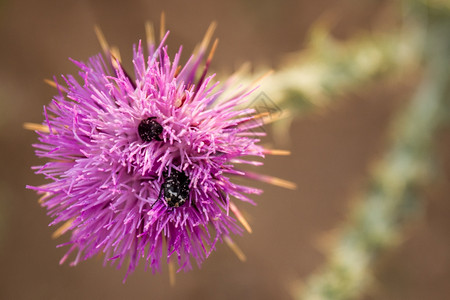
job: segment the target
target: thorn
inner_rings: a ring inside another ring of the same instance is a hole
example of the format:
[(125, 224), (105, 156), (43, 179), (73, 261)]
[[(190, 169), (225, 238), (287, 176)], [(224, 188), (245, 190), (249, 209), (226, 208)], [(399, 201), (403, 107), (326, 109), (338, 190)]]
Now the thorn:
[(238, 78), (242, 77), (242, 76), (250, 71), (251, 67), (251, 63), (249, 62), (245, 62), (229, 77), (232, 78)]
[(173, 287), (175, 286), (176, 280), (176, 272), (174, 262), (171, 260), (169, 260), (168, 266), (169, 274), (169, 278), (170, 286)]
[(44, 81), (45, 83), (54, 88), (57, 88), (58, 86), (56, 82), (50, 79), (45, 78)]
[(23, 124), (23, 128), (27, 130), (38, 131), (48, 133), (50, 133), (49, 127), (46, 125), (34, 123), (32, 123), (27, 122)]
[(234, 203), (230, 202), (230, 208), (233, 212), (239, 221), (247, 231), (247, 232), (252, 233), (252, 230), (246, 219), (244, 218), (239, 210)]
[(205, 51), (209, 44), (213, 34), (217, 26), (217, 22), (213, 21), (208, 28), (202, 41), (200, 47), (200, 51)]
[(264, 149), (263, 152), (264, 154), (275, 155), (284, 156), (291, 155), (291, 152), (288, 150), (272, 149)]
[(67, 221), (61, 226), (52, 234), (52, 238), (55, 239), (63, 235), (71, 226), (73, 224), (74, 218), (71, 219)]
[(179, 74), (182, 69), (181, 65), (179, 65), (176, 70), (174, 76), (174, 78), (177, 78)]
[(111, 63), (112, 67), (116, 70), (120, 70), (120, 69), (124, 70), (121, 67), (121, 65), (119, 61), (115, 56), (111, 54)]
[(206, 61), (204, 69), (200, 78), (197, 83), (195, 91), (193, 98), (195, 98), (196, 95), (204, 81), (205, 78), (211, 61), (213, 57), (218, 43), (218, 39), (216, 39), (212, 47), (208, 57)]
[(119, 49), (118, 47), (113, 46), (111, 49), (111, 55), (115, 58), (121, 63), (122, 62)]
[(155, 42), (155, 37), (153, 24), (147, 21), (145, 24), (145, 28), (147, 44), (149, 50), (152, 47), (150, 46), (154, 46)]
[(64, 87), (60, 85), (54, 80), (48, 79), (49, 78), (44, 78), (44, 82), (50, 86), (59, 90), (61, 90), (67, 93), (67, 89)]
[(256, 114), (249, 117), (245, 120), (239, 123), (239, 125), (244, 124), (249, 122), (258, 120), (259, 119), (264, 118), (270, 115), (270, 113), (268, 112), (261, 112), (263, 113)]
[(261, 82), (266, 78), (273, 74), (274, 72), (274, 70), (269, 70), (250, 84), (250, 88), (248, 89), (252, 89), (257, 86), (258, 86), (260, 82)]
[(209, 64), (212, 60), (217, 47), (218, 43), (219, 40), (216, 38), (211, 49), (207, 59), (207, 63), (209, 66)]
[(106, 56), (108, 57), (110, 54), (110, 48), (106, 40), (104, 35), (99, 26), (95, 25), (94, 28), (95, 33), (102, 49)]
[(239, 247), (233, 242), (229, 236), (225, 236), (224, 239), (224, 240), (226, 243), (235, 254), (238, 258), (240, 260), (243, 262), (247, 261), (246, 260), (246, 256), (245, 255)]
[(38, 199), (38, 203), (40, 204), (44, 203), (42, 202), (51, 195), (50, 193), (46, 192), (47, 193), (43, 193), (45, 194), (43, 195)]
[[(298, 187), (296, 184), (290, 181), (285, 180), (280, 178), (267, 175), (264, 175), (251, 172), (243, 172), (242, 176), (257, 180), (271, 184), (277, 186), (289, 189), (294, 190)], [(240, 174), (235, 174), (238, 175)]]
[(252, 119), (257, 120), (255, 119), (263, 118), (270, 115), (270, 113), (268, 112), (263, 112), (252, 116)]
[(270, 113), (269, 116), (265, 117), (263, 120), (264, 125), (268, 124), (273, 123), (282, 119), (286, 119), (292, 116), (291, 115), (287, 110), (286, 110), (282, 110), (284, 111), (279, 111), (274, 113)]

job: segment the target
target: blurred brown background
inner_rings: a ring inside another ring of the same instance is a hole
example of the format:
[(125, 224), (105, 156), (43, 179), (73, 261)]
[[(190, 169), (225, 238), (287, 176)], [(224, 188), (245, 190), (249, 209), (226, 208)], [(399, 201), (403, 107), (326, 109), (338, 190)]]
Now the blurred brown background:
[[(144, 37), (144, 22), (148, 19), (158, 24), (161, 11), (166, 11), (167, 26), (171, 31), (168, 44), (172, 51), (183, 43), (185, 57), (201, 39), (210, 21), (217, 20), (219, 25), (215, 35), (221, 40), (212, 66), (215, 71), (228, 73), (245, 61), (276, 68), (284, 55), (302, 49), (309, 27), (322, 15), (331, 13), (338, 17), (332, 32), (342, 40), (365, 30), (388, 29), (400, 20), (392, 1), (359, 0), (271, 1), (147, 1), (143, 0), (123, 1), (22, 1), (0, 0), (0, 299), (290, 299), (290, 289), (294, 283), (303, 280), (323, 263), (324, 257), (318, 242), (322, 236), (344, 221), (353, 195), (362, 189), (371, 164), (381, 155), (385, 145), (389, 121), (413, 92), (417, 78), (412, 76), (411, 82), (375, 83), (349, 95), (327, 110), (297, 120), (290, 130), (292, 138), (292, 157), (269, 157), (261, 172), (295, 181), (298, 185), (297, 192), (264, 186), (266, 192), (257, 199), (258, 207), (241, 205), (248, 213), (254, 232), (235, 239), (249, 259), (242, 264), (225, 245), (220, 245), (200, 269), (178, 274), (176, 287), (169, 287), (167, 269), (161, 274), (152, 275), (141, 267), (122, 285), (125, 269), (117, 270), (111, 266), (103, 267), (101, 259), (91, 259), (74, 268), (57, 263), (67, 249), (54, 247), (60, 242), (50, 238), (54, 229), (47, 226), (50, 221), (33, 192), (25, 189), (26, 184), (39, 185), (44, 179), (32, 174), (30, 166), (42, 163), (34, 157), (31, 143), (36, 142), (36, 135), (21, 128), (24, 121), (41, 122), (43, 105), (48, 103), (55, 91), (43, 83), (43, 78), (77, 71), (67, 57), (83, 60), (100, 51), (93, 29), (94, 24), (100, 25), (110, 43), (119, 46), (125, 62), (131, 55), (131, 45)], [(441, 129), (436, 139), (436, 168), (439, 175), (424, 193), (425, 212), (409, 227), (403, 245), (387, 255), (376, 271), (376, 284), (365, 298), (370, 299), (448, 299), (450, 295), (450, 184), (450, 129)]]

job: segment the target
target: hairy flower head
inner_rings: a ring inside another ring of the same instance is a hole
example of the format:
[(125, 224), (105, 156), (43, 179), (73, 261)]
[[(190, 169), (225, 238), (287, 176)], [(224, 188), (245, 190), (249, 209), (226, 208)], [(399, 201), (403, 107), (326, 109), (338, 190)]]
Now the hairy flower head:
[(234, 165), (243, 163), (261, 164), (243, 157), (263, 157), (268, 151), (258, 144), (257, 134), (251, 130), (261, 125), (261, 120), (253, 108), (243, 108), (253, 89), (247, 88), (229, 92), (229, 84), (219, 85), (207, 72), (212, 55), (204, 62), (207, 42), (182, 67), (179, 63), (181, 48), (171, 61), (165, 45), (167, 33), (157, 46), (150, 40), (146, 56), (141, 43), (134, 49), (133, 62), (134, 74), (127, 74), (117, 56), (104, 46), (106, 57), (99, 54), (86, 63), (73, 61), (79, 68), (79, 80), (70, 75), (63, 76), (64, 86), (54, 81), (59, 93), (44, 110), (45, 120), (42, 125), (36, 127), (40, 143), (34, 145), (37, 156), (49, 159), (44, 165), (36, 167), (36, 173), (45, 175), (49, 182), (41, 186), (31, 188), (42, 194), (40, 202), (54, 219), (53, 224), (63, 223), (56, 235), (70, 231), (69, 249), (61, 264), (74, 252), (73, 264), (103, 252), (106, 261), (118, 261), (119, 268), (125, 260), (128, 264), (128, 272), (133, 271), (141, 258), (152, 270), (160, 270), (162, 257), (175, 257), (180, 269), (189, 269), (193, 259), (200, 265), (220, 240), (230, 240), (230, 235), (243, 232), (234, 217), (249, 229), (232, 199), (253, 203), (248, 194), (261, 194), (261, 190), (231, 182), (230, 176), (245, 176), (275, 183), (272, 178), (239, 170)]

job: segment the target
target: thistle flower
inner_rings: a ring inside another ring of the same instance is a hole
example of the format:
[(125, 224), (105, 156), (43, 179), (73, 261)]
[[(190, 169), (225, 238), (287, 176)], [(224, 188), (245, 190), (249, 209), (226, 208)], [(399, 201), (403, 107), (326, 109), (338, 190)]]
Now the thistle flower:
[(162, 257), (175, 256), (180, 270), (190, 270), (192, 258), (200, 265), (215, 247), (217, 242), (224, 240), (236, 249), (229, 236), (243, 232), (236, 219), (249, 231), (252, 231), (232, 200), (253, 203), (248, 194), (261, 194), (261, 190), (232, 182), (231, 176), (244, 176), (290, 187), (290, 183), (267, 176), (263, 176), (240, 170), (235, 165), (243, 163), (261, 166), (261, 162), (243, 157), (262, 157), (266, 154), (287, 154), (283, 152), (264, 149), (258, 143), (258, 134), (251, 130), (263, 123), (263, 115), (256, 115), (253, 108), (243, 108), (254, 88), (249, 87), (229, 93), (232, 79), (222, 86), (206, 73), (218, 41), (215, 42), (203, 67), (206, 51), (214, 26), (211, 26), (197, 52), (193, 54), (184, 66), (179, 65), (181, 47), (171, 61), (165, 43), (168, 33), (162, 37), (159, 45), (155, 45), (152, 30), (148, 30), (148, 56), (144, 55), (142, 43), (135, 47), (133, 57), (134, 75), (129, 75), (122, 66), (118, 54), (109, 47), (100, 32), (99, 38), (106, 56), (99, 55), (92, 57), (87, 63), (72, 61), (79, 67), (81, 82), (71, 75), (63, 76), (64, 86), (53, 82), (59, 93), (44, 110), (45, 120), (42, 125), (27, 123), (26, 127), (36, 130), (40, 143), (34, 145), (37, 156), (48, 159), (44, 165), (36, 167), (36, 173), (45, 175), (50, 182), (38, 187), (28, 187), (43, 195), (39, 201), (54, 219), (51, 225), (62, 223), (55, 236), (71, 231), (70, 241), (62, 245), (70, 247), (60, 262), (62, 263), (74, 252), (73, 265), (102, 252), (106, 261), (118, 261), (118, 267), (128, 260), (128, 276), (142, 258), (153, 271), (160, 271)]

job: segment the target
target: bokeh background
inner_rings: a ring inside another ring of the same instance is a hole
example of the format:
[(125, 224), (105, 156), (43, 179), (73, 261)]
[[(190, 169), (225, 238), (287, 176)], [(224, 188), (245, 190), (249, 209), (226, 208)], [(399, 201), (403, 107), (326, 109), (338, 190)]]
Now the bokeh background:
[[(240, 262), (226, 245), (220, 245), (200, 269), (178, 274), (176, 286), (170, 288), (167, 269), (154, 275), (140, 267), (122, 284), (125, 269), (119, 270), (111, 266), (103, 267), (101, 259), (90, 259), (73, 268), (67, 265), (59, 266), (58, 261), (67, 249), (55, 247), (60, 241), (50, 239), (54, 229), (47, 226), (50, 219), (38, 204), (36, 194), (24, 188), (26, 184), (37, 185), (43, 183), (43, 178), (34, 175), (29, 167), (42, 163), (34, 156), (31, 144), (36, 142), (36, 135), (22, 128), (24, 122), (42, 122), (42, 105), (48, 103), (55, 91), (43, 83), (43, 79), (77, 71), (67, 57), (83, 60), (101, 51), (93, 30), (95, 24), (100, 26), (111, 44), (119, 46), (124, 62), (131, 57), (131, 45), (144, 37), (144, 23), (148, 20), (158, 24), (162, 10), (166, 12), (167, 26), (171, 31), (168, 43), (172, 52), (183, 43), (185, 57), (201, 39), (208, 25), (214, 20), (219, 23), (215, 36), (221, 40), (211, 69), (223, 74), (231, 72), (247, 60), (256, 66), (277, 68), (288, 54), (303, 49), (311, 25), (325, 15), (334, 15), (332, 34), (342, 40), (366, 31), (387, 30), (401, 21), (394, 1), (369, 0), (261, 1), (252, 0), (236, 1), (98, 1), (0, 0), (0, 299), (291, 299), (291, 290), (324, 263), (323, 238), (345, 220), (355, 195), (363, 189), (371, 166), (387, 146), (387, 128), (394, 114), (403, 108), (413, 91), (421, 74), (408, 74), (407, 80), (373, 82), (340, 98), (332, 105), (296, 119), (289, 129), (291, 145), (280, 145), (268, 138), (277, 148), (288, 147), (292, 152), (291, 157), (268, 157), (262, 172), (294, 181), (298, 186), (297, 191), (265, 186), (265, 193), (256, 199), (258, 206), (240, 205), (247, 213), (254, 232), (235, 239), (248, 258), (246, 263)], [(425, 208), (408, 227), (400, 246), (386, 254), (374, 270), (375, 284), (365, 295), (363, 299), (448, 299), (450, 295), (450, 183), (450, 130), (442, 127), (436, 137), (436, 177), (422, 194)]]

